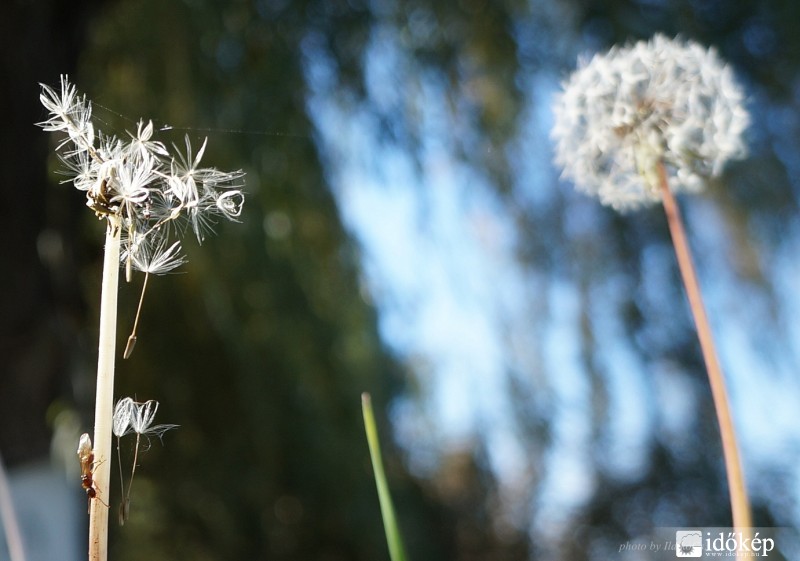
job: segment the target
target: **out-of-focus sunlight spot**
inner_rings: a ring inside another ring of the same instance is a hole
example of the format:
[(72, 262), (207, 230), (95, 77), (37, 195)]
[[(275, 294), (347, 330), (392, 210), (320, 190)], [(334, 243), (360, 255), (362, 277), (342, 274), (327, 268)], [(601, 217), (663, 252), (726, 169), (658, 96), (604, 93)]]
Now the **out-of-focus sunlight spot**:
[(270, 238), (280, 240), (287, 238), (291, 232), (292, 226), (291, 219), (285, 212), (279, 211), (270, 211), (265, 217), (263, 221), (263, 227), (265, 232)]
[(549, 295), (550, 307), (553, 311), (550, 328), (544, 348), (546, 360), (551, 371), (559, 373), (552, 380), (555, 405), (553, 428), (553, 442), (546, 459), (547, 466), (545, 472), (547, 479), (543, 482), (541, 494), (538, 498), (534, 523), (538, 524), (545, 520), (557, 524), (558, 517), (581, 505), (590, 495), (593, 485), (591, 473), (589, 469), (591, 448), (589, 444), (591, 429), (586, 413), (590, 410), (590, 389), (583, 374), (575, 320), (580, 311), (578, 298), (574, 287), (564, 283), (552, 285)]
[(690, 377), (687, 373), (680, 370), (676, 364), (670, 361), (662, 361), (651, 368), (653, 381), (659, 401), (658, 409), (667, 413), (659, 420), (658, 433), (662, 441), (679, 460), (697, 455), (695, 434), (691, 430), (697, 410), (697, 402), (701, 394), (698, 387), (698, 382)]

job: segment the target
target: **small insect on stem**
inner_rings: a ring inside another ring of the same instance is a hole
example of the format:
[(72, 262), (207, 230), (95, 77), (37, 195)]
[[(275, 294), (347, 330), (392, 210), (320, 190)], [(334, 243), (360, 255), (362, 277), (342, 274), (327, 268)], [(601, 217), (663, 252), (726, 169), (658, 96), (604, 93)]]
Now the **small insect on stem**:
[(93, 449), (91, 439), (86, 432), (80, 438), (77, 453), (81, 467), (81, 479), (82, 485), (86, 492), (89, 503), (89, 511), (91, 504), (90, 502), (93, 498), (99, 500), (104, 506), (109, 507), (106, 503), (97, 496), (97, 490), (94, 484), (93, 477), (93, 471), (95, 466)]
[(119, 210), (119, 208), (112, 205), (108, 197), (107, 179), (103, 179), (100, 183), (99, 187), (96, 193), (87, 192), (87, 200), (86, 205), (93, 210), (98, 218), (102, 218), (105, 216), (117, 214)]

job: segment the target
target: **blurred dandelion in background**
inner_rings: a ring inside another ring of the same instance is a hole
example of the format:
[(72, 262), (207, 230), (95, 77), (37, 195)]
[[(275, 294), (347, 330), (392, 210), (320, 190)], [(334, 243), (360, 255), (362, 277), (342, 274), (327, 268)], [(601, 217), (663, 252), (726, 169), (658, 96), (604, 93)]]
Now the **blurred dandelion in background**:
[(743, 134), (749, 123), (749, 115), (744, 106), (745, 96), (730, 67), (722, 62), (714, 49), (707, 49), (694, 42), (657, 35), (649, 41), (642, 41), (579, 61), (578, 69), (566, 81), (553, 106), (554, 120), (552, 135), (555, 145), (555, 163), (563, 169), (562, 177), (573, 182), (578, 190), (598, 197), (603, 204), (622, 210), (637, 208), (661, 200), (655, 163), (663, 161), (672, 191), (701, 191), (707, 178), (719, 175), (727, 160), (743, 157), (747, 152)]
[(692, 43), (657, 35), (651, 40), (623, 48), (613, 48), (605, 55), (595, 55), (588, 63), (582, 62), (566, 83), (554, 106), (555, 123), (551, 133), (556, 145), (555, 163), (563, 167), (563, 177), (572, 180), (579, 190), (599, 197), (601, 202), (621, 211), (662, 201), (705, 363), (720, 431), (734, 526), (748, 529), (752, 524), (750, 508), (726, 385), (713, 340), (679, 207), (674, 197), (674, 191), (700, 191), (708, 177), (719, 175), (725, 162), (746, 153), (743, 133), (749, 123), (749, 116), (743, 105), (744, 96), (729, 67), (721, 63), (714, 50)]

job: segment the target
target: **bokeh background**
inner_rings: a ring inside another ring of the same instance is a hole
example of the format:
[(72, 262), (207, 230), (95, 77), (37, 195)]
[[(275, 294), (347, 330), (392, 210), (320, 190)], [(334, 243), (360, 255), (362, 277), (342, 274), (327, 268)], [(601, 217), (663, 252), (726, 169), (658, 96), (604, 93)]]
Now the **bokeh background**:
[[(620, 215), (575, 192), (551, 165), (550, 100), (579, 57), (660, 32), (714, 46), (733, 67), (748, 95), (750, 156), (734, 164), (701, 195), (681, 200), (732, 398), (757, 525), (796, 527), (800, 521), (800, 356), (800, 254), (798, 134), (800, 130), (800, 3), (781, 1), (376, 0), (99, 0), (80, 2), (9, 0), (0, 10), (3, 125), (0, 129), (0, 248), (0, 451), (11, 474), (32, 559), (83, 558), (86, 520), (75, 452), (78, 434), (91, 429), (103, 228), (71, 186), (59, 184), (53, 138), (32, 125), (46, 117), (38, 101), (39, 81), (55, 86), (65, 72), (94, 103), (98, 129), (123, 135), (141, 118), (153, 119), (165, 143), (209, 140), (205, 164), (247, 171), (247, 201), (241, 224), (225, 223), (200, 247), (187, 240), (188, 266), (149, 284), (135, 355), (118, 363), (117, 394), (161, 401), (157, 422), (180, 424), (140, 457), (128, 524), (111, 529), (111, 560), (371, 560), (388, 558), (361, 420), (360, 392), (371, 392), (380, 417), (391, 486), (412, 560), (617, 559), (620, 544), (664, 526), (727, 526), (730, 518), (719, 437), (701, 357), (660, 208)], [(123, 347), (140, 289), (140, 279), (121, 287), (119, 338)], [(785, 538), (782, 556), (794, 559), (799, 545)]]

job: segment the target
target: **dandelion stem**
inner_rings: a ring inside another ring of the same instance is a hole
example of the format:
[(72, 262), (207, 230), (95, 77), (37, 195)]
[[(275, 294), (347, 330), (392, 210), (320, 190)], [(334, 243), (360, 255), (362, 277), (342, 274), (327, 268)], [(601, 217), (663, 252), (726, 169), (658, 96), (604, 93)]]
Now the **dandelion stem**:
[(658, 162), (658, 172), (663, 204), (676, 253), (679, 266), (695, 323), (709, 379), (714, 404), (720, 430), (732, 509), (733, 524), (735, 528), (743, 529), (752, 527), (751, 513), (744, 480), (739, 452), (724, 379), (714, 346), (711, 329), (706, 315), (696, 274), (685, 233), (679, 208), (669, 187), (666, 170), (663, 162)]
[[(117, 450), (118, 464), (120, 479), (120, 486), (121, 492), (120, 496), (123, 497), (125, 496), (125, 490), (123, 474), (121, 459), (120, 444), (120, 438), (121, 437), (117, 436)], [(118, 517), (119, 523), (122, 526), (124, 523), (126, 516), (124, 513), (125, 508), (124, 501), (121, 505), (120, 512)]]
[(131, 333), (127, 341), (126, 347), (123, 356), (124, 360), (130, 357), (136, 344), (137, 338), (136, 334), (146, 289), (149, 276), (149, 272), (146, 271), (143, 283), (142, 291), (140, 297), (134, 322)]
[(124, 498), (123, 507), (124, 517), (127, 518), (130, 501), (130, 495), (132, 484), (135, 474), (138, 458), (138, 452), (140, 444), (140, 440), (141, 434), (137, 433), (136, 440), (133, 462), (126, 496)]
[[(119, 218), (112, 215), (107, 217), (107, 224), (101, 297), (96, 400), (95, 416), (94, 451), (96, 468), (93, 477), (98, 496), (108, 503), (110, 488), (110, 464), (112, 440), (113, 397), (116, 338), (117, 308), (121, 225)], [(89, 561), (106, 561), (108, 548), (108, 508), (98, 500), (92, 500), (90, 510), (89, 533)]]

